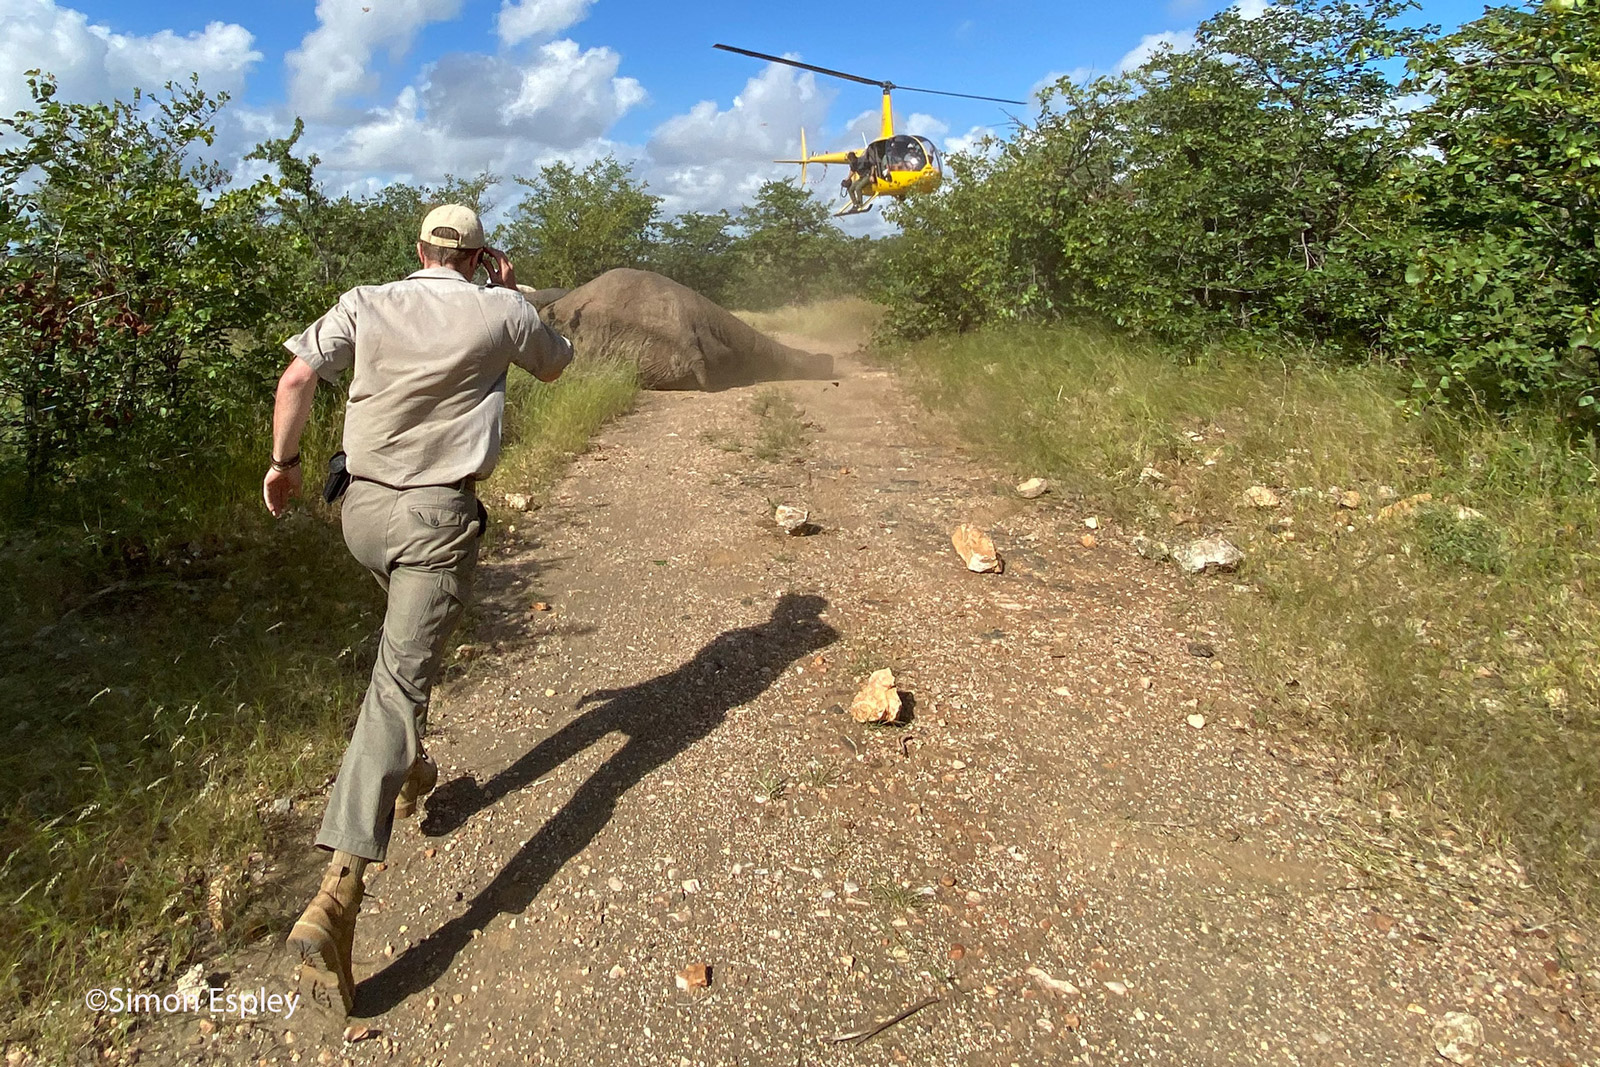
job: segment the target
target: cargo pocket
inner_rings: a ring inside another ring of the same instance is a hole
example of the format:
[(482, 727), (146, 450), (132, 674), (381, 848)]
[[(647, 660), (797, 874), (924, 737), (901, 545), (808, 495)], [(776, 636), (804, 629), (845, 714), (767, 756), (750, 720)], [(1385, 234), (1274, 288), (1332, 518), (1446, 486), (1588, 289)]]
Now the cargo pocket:
[(447, 529), (465, 526), (472, 519), (465, 513), (455, 509), (427, 506), (412, 506), (410, 510), (413, 516), (424, 525), (437, 529)]

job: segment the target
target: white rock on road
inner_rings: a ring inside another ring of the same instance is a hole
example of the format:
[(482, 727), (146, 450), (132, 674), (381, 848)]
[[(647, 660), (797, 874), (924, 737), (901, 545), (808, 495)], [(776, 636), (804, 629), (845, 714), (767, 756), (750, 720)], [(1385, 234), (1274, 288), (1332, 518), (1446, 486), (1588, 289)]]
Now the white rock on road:
[(1254, 485), (1245, 490), (1245, 498), (1254, 507), (1263, 509), (1276, 508), (1281, 504), (1277, 493), (1270, 488), (1262, 485)]
[(854, 720), (861, 723), (892, 723), (897, 721), (904, 705), (891, 669), (883, 668), (873, 672), (850, 706), (849, 713)]
[(775, 508), (774, 519), (777, 525), (791, 535), (795, 534), (807, 524), (809, 519), (808, 510), (788, 505), (780, 505)]
[(1484, 1036), (1482, 1025), (1475, 1016), (1465, 1012), (1454, 1011), (1445, 1013), (1433, 1027), (1431, 1035), (1435, 1048), (1440, 1055), (1452, 1063), (1464, 1065), (1473, 1063), (1478, 1049), (1483, 1044)]
[(1026, 499), (1036, 499), (1049, 491), (1049, 483), (1044, 479), (1036, 477), (1025, 480), (1016, 486), (1017, 493)]
[(1211, 571), (1232, 572), (1244, 559), (1244, 554), (1236, 547), (1219, 535), (1190, 542), (1173, 550), (1172, 555), (1179, 567), (1187, 573), (1196, 574)]

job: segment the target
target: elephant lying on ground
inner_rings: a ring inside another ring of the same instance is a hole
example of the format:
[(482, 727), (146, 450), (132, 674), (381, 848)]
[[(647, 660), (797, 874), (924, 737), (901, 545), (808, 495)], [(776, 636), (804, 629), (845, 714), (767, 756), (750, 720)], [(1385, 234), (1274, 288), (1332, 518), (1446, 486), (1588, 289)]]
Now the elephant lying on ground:
[(561, 288), (550, 288), (534, 289), (530, 287), (519, 285), (518, 288), (527, 300), (541, 311), (546, 307), (570, 293), (571, 289)]
[(657, 273), (619, 268), (606, 273), (540, 309), (544, 318), (571, 339), (581, 359), (623, 359), (637, 363), (642, 387), (659, 390), (686, 389), (710, 390), (760, 381), (827, 378), (833, 375), (833, 357), (792, 348), (775, 342), (700, 294)]

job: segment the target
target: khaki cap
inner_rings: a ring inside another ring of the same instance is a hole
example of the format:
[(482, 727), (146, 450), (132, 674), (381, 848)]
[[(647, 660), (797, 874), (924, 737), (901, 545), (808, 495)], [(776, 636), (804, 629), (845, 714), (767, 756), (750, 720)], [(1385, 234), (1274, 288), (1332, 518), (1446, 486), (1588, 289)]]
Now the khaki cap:
[[(427, 214), (421, 226), (419, 240), (437, 247), (452, 249), (477, 249), (485, 246), (484, 232), (477, 214), (469, 207), (457, 204), (447, 204), (435, 208)], [(448, 237), (436, 234), (435, 229), (444, 228), (457, 232), (458, 237)]]

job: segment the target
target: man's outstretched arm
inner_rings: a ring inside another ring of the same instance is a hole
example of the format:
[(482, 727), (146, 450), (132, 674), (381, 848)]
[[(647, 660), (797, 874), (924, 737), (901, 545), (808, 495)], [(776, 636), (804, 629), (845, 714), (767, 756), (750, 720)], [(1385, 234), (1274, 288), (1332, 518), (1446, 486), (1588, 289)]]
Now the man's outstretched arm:
[(264, 479), (263, 496), (267, 509), (276, 518), (286, 512), (290, 498), (299, 493), (303, 480), (303, 470), (299, 462), (300, 440), (309, 416), (318, 382), (318, 373), (305, 361), (297, 357), (292, 359), (283, 373), (277, 386), (273, 422), (273, 462)]

